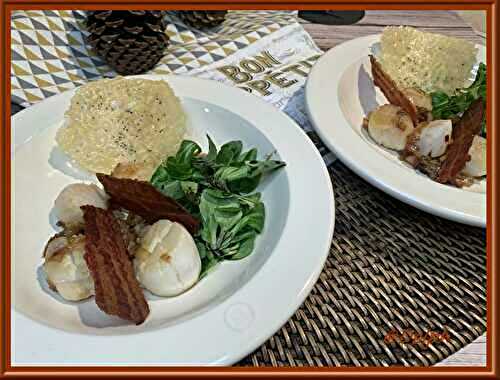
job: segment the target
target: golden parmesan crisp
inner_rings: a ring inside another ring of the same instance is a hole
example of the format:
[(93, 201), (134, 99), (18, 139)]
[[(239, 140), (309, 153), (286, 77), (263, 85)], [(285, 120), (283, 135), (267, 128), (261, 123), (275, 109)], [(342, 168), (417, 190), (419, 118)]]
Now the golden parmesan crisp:
[(457, 88), (463, 87), (471, 75), (471, 71), (476, 60), (477, 49), (474, 44), (465, 40), (427, 32), (423, 32), (413, 28), (400, 26), (385, 28), (381, 38), (381, 63), (383, 68), (400, 87), (412, 88), (418, 88), (426, 92), (441, 91), (451, 95)]
[(114, 79), (105, 79), (89, 83), (79, 88), (71, 100), (71, 104), (65, 115), (65, 125), (58, 130), (56, 140), (62, 150), (84, 169), (94, 172), (109, 173), (120, 163), (138, 164), (152, 171), (169, 155), (175, 154), (185, 134), (186, 126), (186, 118), (180, 102), (169, 85), (162, 80), (128, 79), (119, 77)]

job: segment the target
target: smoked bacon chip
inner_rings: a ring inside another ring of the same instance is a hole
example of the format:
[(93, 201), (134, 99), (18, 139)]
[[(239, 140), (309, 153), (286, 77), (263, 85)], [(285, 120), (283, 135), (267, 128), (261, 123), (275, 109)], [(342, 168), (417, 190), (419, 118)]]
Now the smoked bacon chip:
[(485, 105), (482, 98), (478, 98), (472, 102), (468, 109), (464, 113), (452, 130), (452, 141), (447, 150), (445, 158), (440, 167), (435, 181), (442, 183), (451, 183), (458, 186), (460, 184), (456, 180), (457, 176), (464, 167), (470, 158), (468, 153), (473, 141), (474, 135), (479, 134), (484, 115)]
[(396, 84), (382, 68), (373, 55), (369, 55), (370, 59), (373, 81), (376, 86), (380, 88), (384, 95), (391, 104), (398, 106), (408, 113), (415, 127), (418, 124), (419, 120), (418, 110), (408, 97), (400, 90), (398, 88)]
[(164, 195), (148, 182), (131, 179), (122, 178), (118, 178), (108, 175), (97, 173), (97, 177), (103, 186), (105, 191), (111, 198), (111, 202), (124, 208), (142, 217), (149, 223), (153, 223), (161, 219), (167, 219), (182, 224), (192, 235), (198, 231), (200, 222), (187, 211), (177, 202), (173, 199)]
[(106, 313), (139, 324), (143, 323), (149, 313), (149, 307), (134, 273), (132, 262), (130, 261), (128, 252), (117, 222), (110, 211), (86, 205), (81, 207), (84, 213), (85, 229), (85, 253), (84, 258), (95, 283), (95, 300), (99, 308)]

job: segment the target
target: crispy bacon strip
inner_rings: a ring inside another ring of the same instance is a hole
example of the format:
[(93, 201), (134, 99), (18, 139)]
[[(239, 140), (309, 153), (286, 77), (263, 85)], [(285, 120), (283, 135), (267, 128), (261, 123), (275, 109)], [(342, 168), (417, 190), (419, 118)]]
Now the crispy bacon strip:
[(477, 98), (468, 108), (454, 127), (452, 133), (452, 141), (447, 150), (446, 156), (439, 169), (437, 176), (435, 180), (441, 183), (451, 183), (458, 186), (460, 185), (456, 180), (457, 176), (464, 167), (466, 163), (470, 158), (468, 152), (472, 144), (474, 136), (479, 133), (481, 129), (481, 125), (484, 115), (485, 104), (482, 98)]
[(195, 218), (173, 199), (164, 195), (148, 182), (131, 179), (120, 178), (98, 173), (97, 177), (110, 197), (113, 204), (118, 205), (142, 217), (149, 223), (153, 223), (161, 219), (167, 219), (182, 224), (192, 235), (198, 231), (200, 222)]
[(388, 74), (384, 72), (381, 66), (373, 55), (369, 55), (370, 59), (373, 79), (375, 85), (380, 88), (387, 99), (391, 104), (398, 106), (408, 113), (415, 127), (419, 121), (418, 111), (416, 107), (404, 93), (399, 90), (395, 82), (390, 78)]
[(143, 323), (149, 313), (149, 307), (135, 275), (123, 238), (116, 220), (110, 211), (86, 205), (81, 207), (84, 213), (85, 229), (85, 253), (84, 257), (95, 284), (95, 299), (98, 306), (104, 312), (138, 324)]

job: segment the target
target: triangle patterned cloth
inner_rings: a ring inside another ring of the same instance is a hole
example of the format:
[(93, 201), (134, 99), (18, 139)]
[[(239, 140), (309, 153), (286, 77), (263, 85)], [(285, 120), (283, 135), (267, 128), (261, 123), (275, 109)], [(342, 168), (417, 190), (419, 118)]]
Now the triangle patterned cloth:
[[(87, 34), (84, 24), (85, 11), (43, 10), (33, 11), (15, 11), (11, 18), (11, 70), (12, 102), (25, 107), (36, 103), (52, 95), (71, 89), (88, 81), (106, 77), (112, 77), (117, 74), (84, 42)], [(295, 12), (263, 11), (231, 11), (222, 25), (208, 31), (191, 30), (172, 12), (167, 13), (167, 34), (170, 39), (170, 44), (164, 57), (150, 72), (154, 74), (181, 74), (220, 60), (275, 32), (284, 26), (296, 23)]]

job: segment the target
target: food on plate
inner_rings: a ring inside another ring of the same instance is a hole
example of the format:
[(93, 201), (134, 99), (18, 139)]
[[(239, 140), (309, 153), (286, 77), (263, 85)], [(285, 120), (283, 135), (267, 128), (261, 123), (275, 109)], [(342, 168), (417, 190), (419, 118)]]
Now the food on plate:
[(405, 96), (410, 100), (410, 102), (414, 104), (420, 112), (432, 111), (432, 97), (428, 94), (417, 88), (405, 88), (401, 90)]
[(420, 123), (416, 128), (414, 128), (410, 136), (408, 136), (405, 148), (405, 154), (411, 154), (420, 157), (429, 157), (436, 158), (442, 156), (446, 151), (447, 147), (451, 141), (452, 129), (452, 124), (451, 120), (431, 120), (433, 121)]
[(447, 151), (445, 158), (440, 167), (436, 181), (443, 183), (454, 182), (456, 177), (464, 168), (466, 164), (470, 159), (469, 152), (475, 135), (479, 134), (485, 110), (484, 104), (482, 98), (477, 98), (464, 113), (453, 129), (452, 136), (452, 141)]
[(85, 236), (78, 233), (78, 235), (68, 237), (63, 235), (56, 235), (48, 242), (44, 252), (44, 257), (45, 261), (43, 267), (50, 288), (56, 291), (65, 299), (71, 301), (77, 301), (85, 299), (94, 294), (94, 283), (84, 259), (85, 249)]
[[(79, 165), (89, 171), (109, 174), (119, 163), (126, 164), (140, 165), (143, 172), (151, 174), (166, 156), (175, 154), (186, 131), (186, 117), (180, 102), (167, 82), (143, 79), (132, 79), (119, 77), (114, 79), (103, 79), (85, 84), (77, 90), (65, 115), (65, 125), (58, 130), (56, 140), (60, 148)], [(148, 174), (141, 174), (143, 179), (147, 178)]]
[[(432, 71), (425, 75), (413, 66), (420, 61), (404, 60), (414, 54), (410, 51), (415, 48), (419, 57), (427, 56), (432, 49), (455, 49), (456, 41), (399, 28), (393, 29), (389, 28), (384, 33), (382, 39), (382, 63), (375, 56), (370, 55), (370, 60), (373, 82), (384, 94), (389, 104), (384, 104), (369, 112), (363, 123), (372, 139), (378, 144), (399, 152), (402, 159), (437, 182), (450, 184), (458, 187), (469, 186), (478, 178), (486, 175), (486, 149), (485, 134), (486, 84), (486, 66), (479, 64), (475, 79), (469, 87), (462, 87), (468, 77), (463, 73), (458, 79), (456, 70), (450, 68), (450, 73), (444, 73), (446, 60), (442, 62), (433, 59), (427, 67), (431, 70), (439, 66), (440, 74), (436, 77)], [(449, 81), (455, 83), (453, 89), (441, 87), (441, 76), (452, 78)], [(396, 70), (395, 66), (398, 59), (405, 64)], [(425, 76), (420, 80), (415, 80), (414, 73)], [(402, 72), (411, 73), (408, 78), (400, 76)], [(420, 46), (424, 41), (430, 41), (429, 46)], [(397, 35), (401, 35), (402, 41), (394, 40)], [(471, 53), (465, 48), (465, 54)]]
[(136, 179), (140, 180), (147, 181), (151, 178), (152, 173), (151, 169), (141, 164), (133, 163), (118, 163), (111, 173), (111, 176), (118, 178), (123, 178)]
[(141, 240), (140, 245), (135, 254), (134, 265), (136, 276), (141, 285), (154, 294), (160, 296), (176, 296), (191, 288), (198, 280), (201, 270), (201, 260), (194, 239), (190, 234), (181, 224), (167, 220), (159, 220), (148, 228)]
[[(134, 282), (129, 279), (131, 273), (137, 283), (136, 274), (132, 261), (139, 250), (148, 240), (143, 238), (151, 229), (150, 224), (162, 216), (179, 219), (194, 231), (193, 226), (198, 226), (199, 222), (182, 208), (176, 201), (162, 194), (149, 183), (135, 180), (114, 178), (98, 172), (97, 176), (104, 187), (104, 191), (95, 185), (79, 184), (72, 184), (63, 189), (57, 198), (54, 207), (55, 211), (63, 210), (62, 216), (72, 216), (59, 223), (63, 230), (50, 239), (44, 251), (44, 268), (49, 286), (67, 300), (76, 301), (84, 299), (96, 294), (95, 298), (98, 305), (104, 312), (141, 324), (148, 313), (135, 289)], [(161, 222), (175, 225), (162, 247), (173, 249), (178, 242), (177, 250), (169, 255), (163, 251), (163, 259), (173, 257), (176, 270), (194, 255), (198, 262), (198, 272), (194, 271), (191, 278), (183, 279), (183, 287), (190, 286), (198, 279), (201, 263), (196, 246), (189, 232), (177, 223), (165, 220)], [(156, 291), (163, 291), (149, 285), (154, 278), (153, 265), (146, 265), (140, 273), (146, 288)], [(147, 257), (142, 251), (138, 258), (137, 264)], [(188, 235), (179, 240), (179, 229)], [(179, 294), (182, 290), (176, 289), (173, 293)], [(146, 249), (155, 243), (150, 241)], [(173, 275), (180, 275), (174, 271)], [(190, 238), (192, 245), (188, 244)]]
[(196, 233), (199, 227), (199, 221), (188, 212), (177, 202), (172, 198), (164, 195), (148, 182), (123, 178), (116, 178), (98, 172), (97, 177), (110, 197), (113, 204), (118, 205), (140, 216), (151, 223), (161, 219), (166, 219), (178, 222), (182, 224), (192, 233)]
[(390, 104), (401, 107), (410, 117), (414, 124), (418, 123), (419, 119), (418, 112), (416, 105), (412, 103), (408, 97), (399, 89), (397, 85), (384, 71), (381, 66), (373, 55), (370, 55), (370, 59), (374, 84), (379, 87), (388, 100)]
[(87, 205), (91, 205), (102, 208), (107, 208), (107, 204), (108, 198), (104, 191), (93, 184), (75, 183), (77, 184), (71, 184), (62, 190), (54, 202), (54, 211), (58, 222), (66, 226), (75, 226), (83, 224), (83, 212), (80, 208), (80, 206)]
[(128, 252), (130, 257), (133, 258), (136, 251), (140, 243), (140, 240), (149, 225), (146, 220), (140, 216), (132, 212), (121, 207), (115, 206), (112, 205), (112, 212), (117, 221), (124, 240), (127, 246)]
[(201, 147), (193, 141), (183, 140), (176, 154), (165, 159), (157, 168), (150, 182), (137, 179), (139, 165), (118, 164), (111, 175), (95, 173), (104, 190), (93, 184), (72, 184), (63, 189), (55, 201), (54, 208), (62, 230), (50, 239), (44, 251), (44, 267), (50, 287), (67, 300), (78, 301), (95, 295), (95, 300), (101, 311), (138, 324), (143, 323), (149, 314), (149, 308), (143, 293), (142, 287), (159, 296), (169, 297), (178, 296), (192, 287), (218, 263), (225, 260), (239, 260), (252, 253), (256, 237), (264, 228), (265, 208), (257, 187), (267, 175), (284, 166), (284, 162), (271, 160), (271, 155), (258, 161), (256, 148), (244, 152), (242, 141), (230, 141), (218, 149), (208, 136), (209, 148), (206, 154), (202, 153)]
[(390, 149), (401, 150), (406, 146), (408, 135), (414, 131), (413, 123), (409, 115), (400, 107), (389, 103), (378, 108), (371, 113), (368, 118), (368, 130), (371, 136), (377, 143)]
[(202, 277), (219, 262), (226, 260), (238, 260), (252, 254), (256, 237), (264, 229), (265, 209), (260, 193), (255, 191), (262, 180), (271, 173), (285, 166), (284, 162), (271, 159), (271, 154), (263, 160), (257, 160), (257, 149), (243, 150), (242, 141), (231, 141), (222, 145), (219, 150), (208, 135), (208, 152), (204, 155), (200, 146), (194, 142), (187, 140), (183, 141), (176, 155), (169, 158), (158, 167), (151, 180), (152, 184), (164, 194), (176, 200), (192, 214), (201, 219), (200, 231), (195, 237), (202, 262)]
[(114, 315), (137, 324), (143, 323), (149, 314), (149, 307), (135, 275), (126, 246), (115, 218), (110, 211), (90, 206), (81, 206), (84, 212), (85, 228), (85, 253), (84, 257), (95, 284), (95, 300), (99, 308), (107, 314)]
[[(434, 118), (458, 119), (465, 110), (470, 107), (471, 103), (479, 97), (481, 97), (486, 103), (486, 90), (487, 86), (486, 71), (486, 65), (480, 62), (474, 82), (470, 86), (458, 89), (451, 95), (441, 92), (434, 92), (431, 94), (433, 106), (432, 113)], [(486, 120), (483, 118), (480, 135), (486, 138)]]
[(481, 136), (475, 135), (471, 146), (468, 153), (470, 157), (470, 160), (466, 162), (465, 166), (462, 173), (467, 176), (476, 177), (486, 176), (486, 139)]
[(286, 164), (271, 159), (271, 155), (258, 161), (256, 148), (244, 152), (242, 141), (231, 141), (218, 148), (210, 138), (206, 155), (194, 141), (184, 140), (186, 118), (179, 100), (165, 81), (117, 78), (97, 81), (83, 86), (76, 92), (66, 113), (66, 124), (58, 131), (56, 139), (61, 149), (82, 167), (95, 173), (101, 185), (78, 183), (69, 185), (61, 191), (54, 203), (54, 213), (62, 230), (50, 239), (45, 248), (43, 265), (50, 287), (67, 300), (78, 301), (95, 295), (96, 303), (104, 312), (138, 324), (145, 322), (150, 310), (140, 286), (159, 296), (177, 296), (189, 289), (220, 261), (241, 259), (252, 253), (256, 237), (264, 228), (265, 208), (257, 188), (262, 179)]
[(471, 71), (476, 60), (477, 49), (473, 43), (461, 39), (428, 32), (423, 32), (411, 27), (396, 26), (384, 28), (380, 42), (381, 48), (380, 61), (384, 70), (395, 82), (399, 88), (417, 88), (427, 93), (439, 91), (450, 95), (454, 93), (457, 88), (463, 87), (470, 76)]

